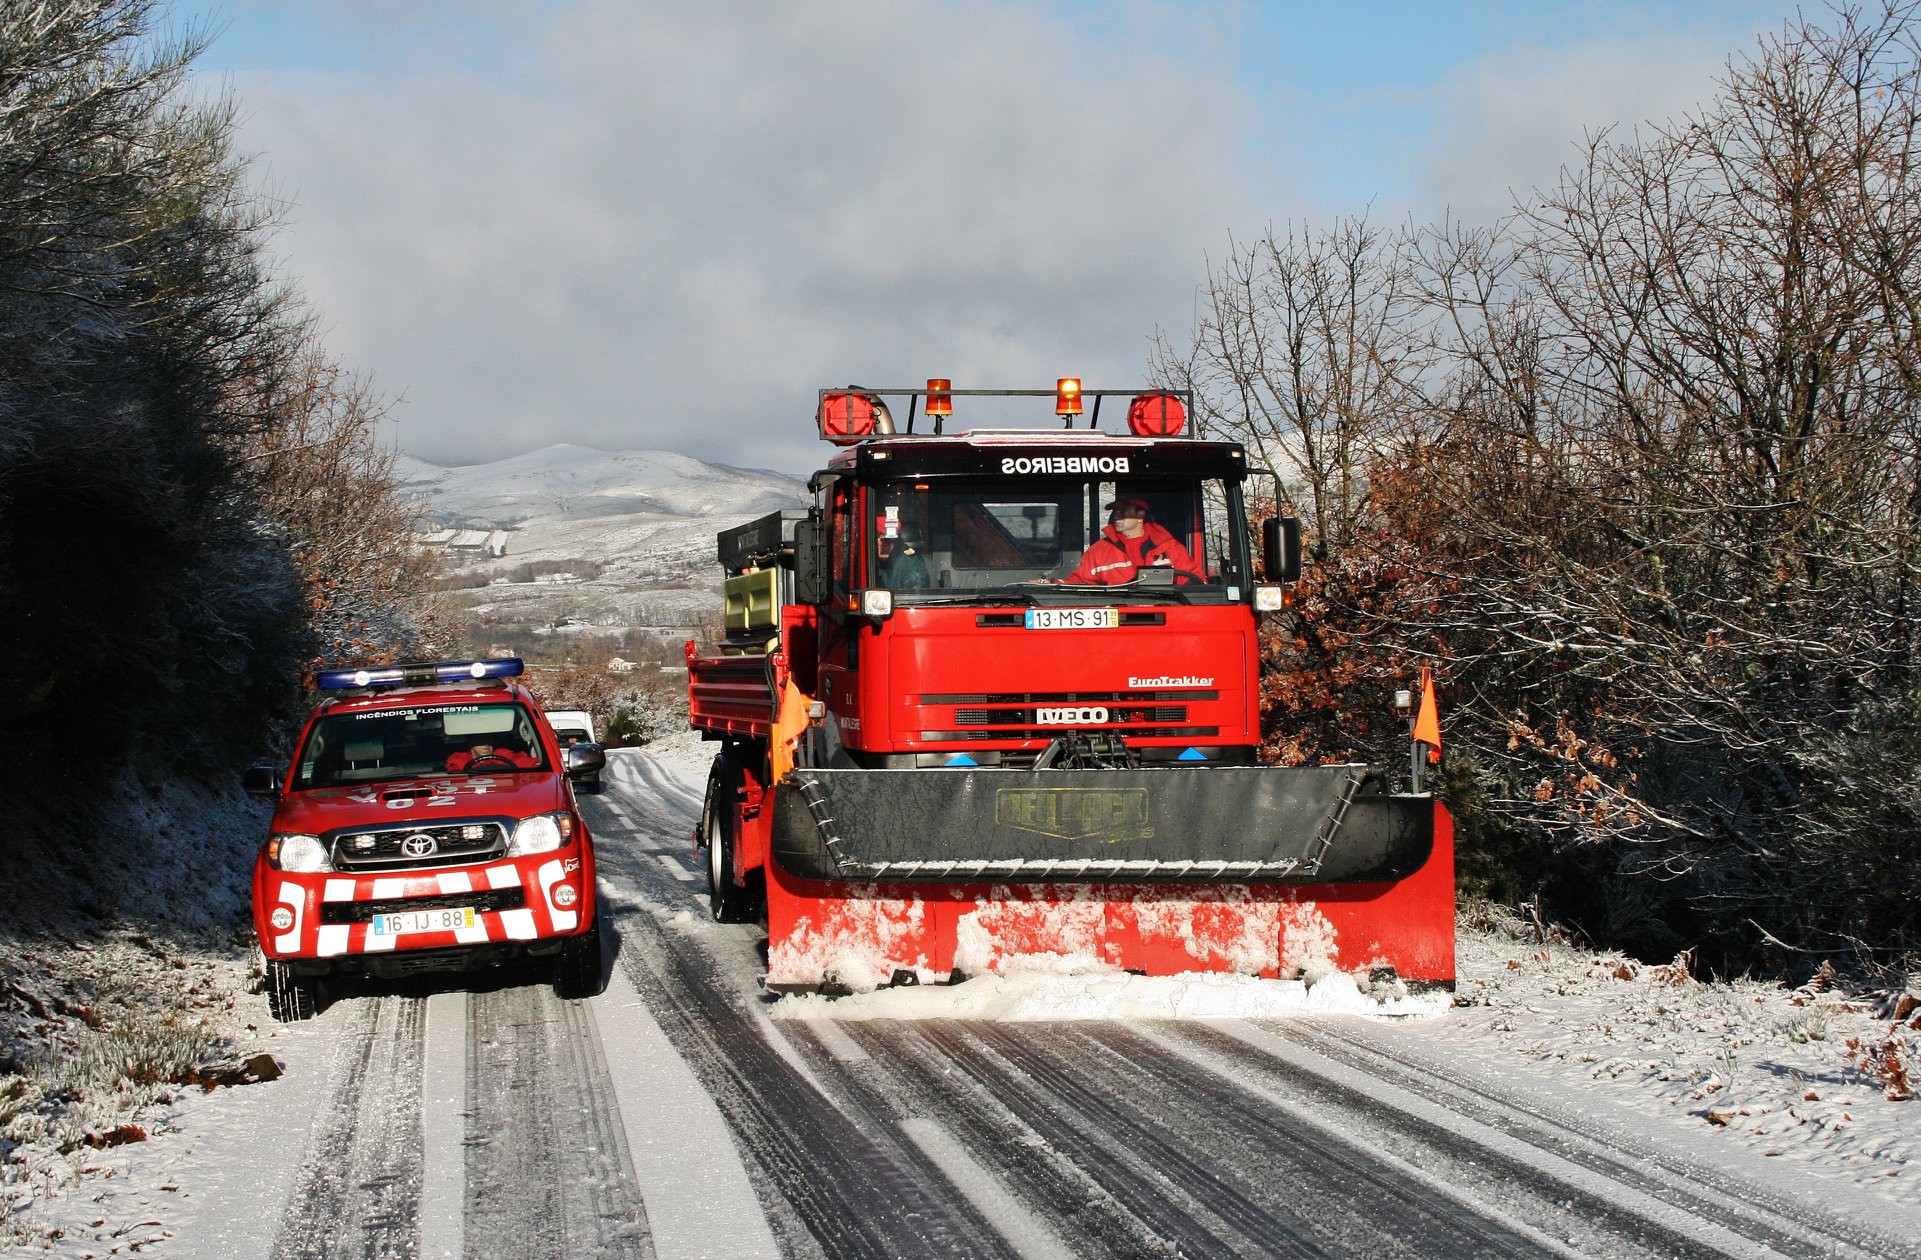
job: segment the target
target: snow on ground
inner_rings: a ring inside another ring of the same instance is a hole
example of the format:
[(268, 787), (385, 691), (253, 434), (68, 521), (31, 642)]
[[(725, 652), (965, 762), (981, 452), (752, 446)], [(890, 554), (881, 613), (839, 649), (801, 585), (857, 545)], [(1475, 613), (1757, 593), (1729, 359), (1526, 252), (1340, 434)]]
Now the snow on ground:
[(1456, 1003), (1435, 1035), (1470, 1044), (1492, 1071), (1515, 1067), (1674, 1115), (1717, 1135), (1730, 1147), (1856, 1183), (1914, 1207), (1921, 1202), (1921, 1101), (1911, 1094), (1921, 1087), (1921, 992), (1847, 993), (1819, 979), (1795, 989), (1757, 979), (1703, 984), (1681, 964), (1645, 966), (1616, 954), (1598, 954), (1556, 943), (1538, 944), (1509, 932), (1462, 933)]
[(1012, 959), (997, 971), (952, 985), (882, 989), (840, 998), (796, 994), (782, 999), (773, 1009), (773, 1018), (819, 1020), (928, 1019), (984, 1019), (1014, 1022), (1038, 1020), (1280, 1018), (1303, 1014), (1347, 1014), (1368, 1017), (1436, 1017), (1449, 1009), (1450, 995), (1369, 990), (1366, 978), (1333, 973), (1310, 985), (1301, 980), (1271, 981), (1243, 975), (1205, 974), (1136, 977), (1085, 954), (1031, 956)]
[(1455, 995), (1408, 994), (1335, 971), (1311, 983), (1215, 975), (1144, 977), (1119, 972), (1091, 957), (1037, 957), (957, 985), (883, 989), (838, 999), (801, 994), (781, 999), (772, 1018), (806, 1020), (1280, 1019), (1329, 1015), (1412, 1022), (1428, 1046), (1496, 1081), (1523, 1075), (1639, 1108), (1658, 1132), (1672, 1116), (1721, 1140), (1731, 1164), (1776, 1157), (1914, 1206), (1921, 1191), (1921, 1100), (1909, 1098), (1909, 1072), (1921, 1075), (1921, 1000), (1906, 994), (1852, 994), (1818, 984), (1794, 988), (1762, 981), (1700, 982), (1679, 965), (1645, 966), (1619, 955), (1532, 941), (1511, 928), (1465, 927), (1460, 931)]
[[(235, 887), (263, 824), (243, 798), (216, 792), (146, 793), (150, 815), (126, 841), (126, 861), (106, 875), (63, 867), (57, 845), (15, 844), (4, 874), (43, 895), (0, 902), (0, 1026), (8, 1030), (0, 1109), (0, 1247), (78, 1257), (157, 1249), (184, 1227), (252, 1229), (264, 1248), (323, 1094), (329, 1063), (324, 1024), (275, 1026), (251, 981)], [(1921, 1198), (1921, 1102), (1904, 1098), (1921, 1042), (1921, 1010), (1913, 993), (1850, 993), (1828, 984), (1702, 983), (1685, 971), (1537, 940), (1517, 922), (1483, 914), (1461, 930), (1457, 994), (1448, 999), (1383, 993), (1338, 972), (1308, 984), (1235, 977), (1130, 977), (1075, 959), (1037, 959), (956, 985), (885, 990), (838, 1000), (784, 998), (774, 1009), (780, 1019), (1093, 1019), (1366, 1017), (1383, 1041), (1407, 1042), (1464, 1073), (1623, 1103), (1656, 1136), (1684, 1129), (1733, 1168), (1798, 1173), (1848, 1182), (1912, 1213)], [(641, 750), (651, 770), (697, 800), (713, 747), (683, 733)], [(263, 1054), (283, 1076), (263, 1083), (221, 1085)]]

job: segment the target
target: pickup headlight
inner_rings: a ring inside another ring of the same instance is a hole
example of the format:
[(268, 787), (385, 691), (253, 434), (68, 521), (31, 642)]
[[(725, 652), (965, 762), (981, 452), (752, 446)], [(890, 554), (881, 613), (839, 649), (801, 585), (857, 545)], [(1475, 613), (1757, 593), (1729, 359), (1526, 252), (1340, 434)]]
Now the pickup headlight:
[(326, 847), (317, 836), (301, 833), (274, 833), (269, 836), (267, 855), (269, 865), (277, 869), (294, 873), (315, 873), (331, 871), (333, 867)]
[(552, 813), (537, 815), (521, 820), (516, 827), (509, 849), (510, 855), (527, 855), (555, 850), (572, 841), (574, 832), (574, 817), (565, 810)]

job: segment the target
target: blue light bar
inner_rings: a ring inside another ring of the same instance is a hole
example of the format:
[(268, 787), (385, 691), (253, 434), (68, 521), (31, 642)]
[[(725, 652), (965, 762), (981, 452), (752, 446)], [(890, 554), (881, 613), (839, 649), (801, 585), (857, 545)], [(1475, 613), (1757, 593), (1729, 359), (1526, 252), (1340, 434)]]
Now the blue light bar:
[(416, 685), (438, 682), (454, 682), (517, 676), (523, 673), (523, 661), (518, 656), (477, 660), (431, 662), (325, 670), (318, 672), (316, 684), (318, 689), (329, 690)]

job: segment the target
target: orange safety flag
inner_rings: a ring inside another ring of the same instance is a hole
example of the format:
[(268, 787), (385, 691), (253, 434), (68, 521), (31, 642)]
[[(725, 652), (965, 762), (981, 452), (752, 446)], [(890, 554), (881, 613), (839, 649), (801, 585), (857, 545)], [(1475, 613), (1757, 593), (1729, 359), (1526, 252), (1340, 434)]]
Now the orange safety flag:
[(786, 683), (774, 724), (769, 755), (773, 782), (778, 782), (793, 768), (796, 739), (809, 725), (809, 701), (790, 679)]
[(1413, 741), (1428, 746), (1427, 759), (1431, 765), (1440, 762), (1442, 742), (1439, 728), (1434, 685), (1431, 668), (1424, 665), (1421, 670), (1420, 682), (1422, 694), (1413, 733)]

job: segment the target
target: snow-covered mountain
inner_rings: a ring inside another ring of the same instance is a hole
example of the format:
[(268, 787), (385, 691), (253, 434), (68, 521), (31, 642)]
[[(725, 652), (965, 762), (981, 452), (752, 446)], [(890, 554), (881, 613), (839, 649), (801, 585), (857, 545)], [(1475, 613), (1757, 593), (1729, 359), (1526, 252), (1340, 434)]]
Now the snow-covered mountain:
[(430, 518), (441, 524), (473, 528), (506, 528), (540, 518), (580, 519), (641, 514), (670, 517), (727, 518), (729, 523), (798, 504), (805, 493), (805, 482), (776, 472), (733, 468), (663, 451), (602, 451), (579, 445), (561, 444), (486, 464), (444, 467), (402, 455), (399, 470), (406, 489), (420, 497)]
[[(639, 629), (676, 644), (719, 609), (715, 534), (776, 510), (800, 506), (806, 499), (805, 481), (774, 472), (737, 469), (662, 451), (605, 452), (578, 445), (559, 445), (487, 464), (445, 468), (403, 455), (398, 472), (428, 521), (442, 526), (504, 531), (504, 555), (451, 548), (446, 555), (448, 577), (473, 584), (452, 597), (490, 641), (523, 648), (540, 634), (617, 635)], [(562, 582), (529, 580), (529, 566), (547, 575), (581, 574)]]

